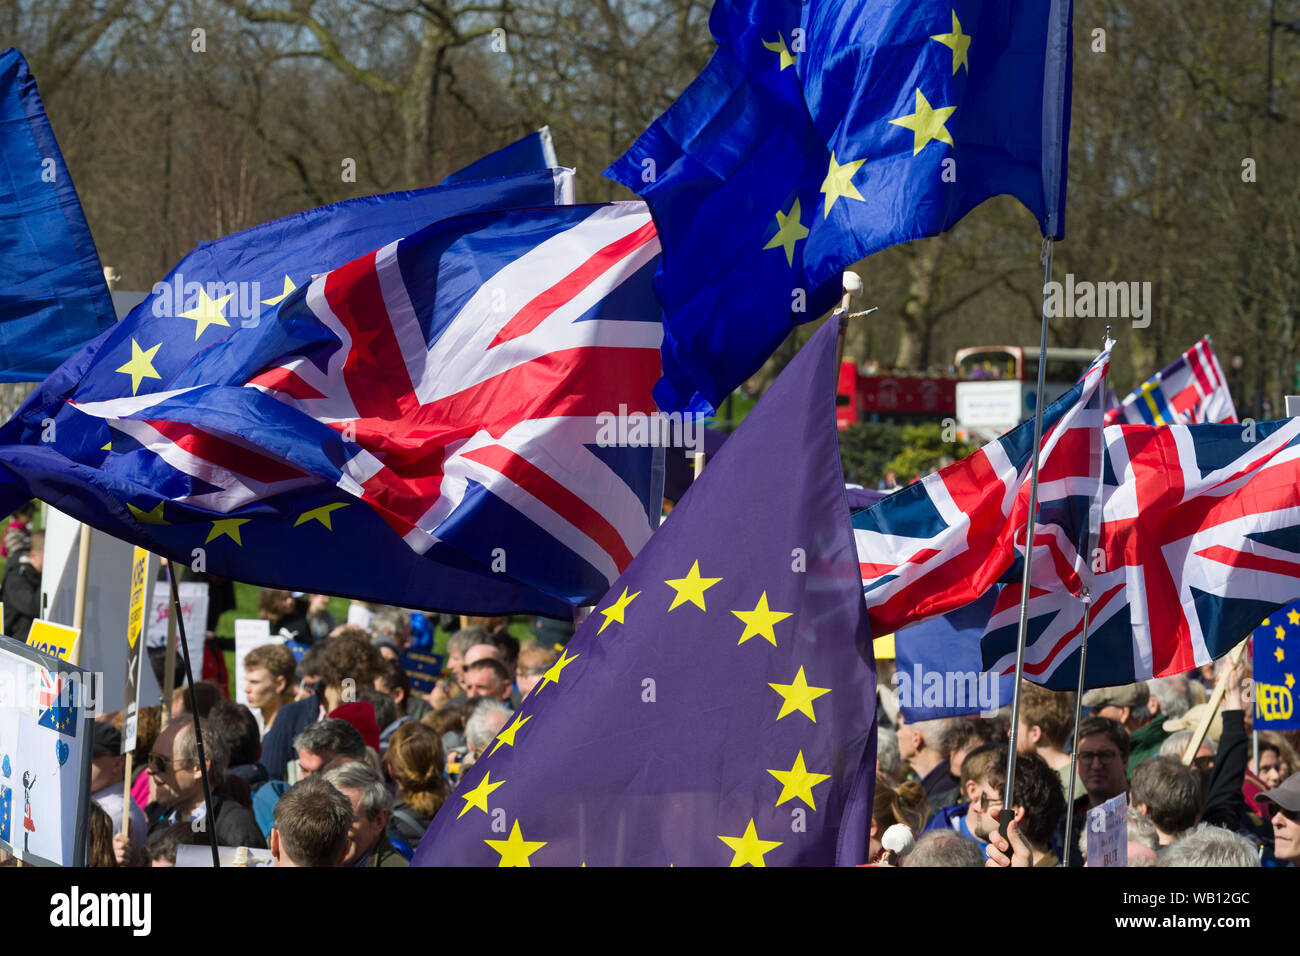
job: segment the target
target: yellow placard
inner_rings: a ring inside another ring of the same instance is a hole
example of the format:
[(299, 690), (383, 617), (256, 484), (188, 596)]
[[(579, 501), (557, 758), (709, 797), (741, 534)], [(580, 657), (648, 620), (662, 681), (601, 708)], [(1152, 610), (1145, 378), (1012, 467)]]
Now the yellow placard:
[(32, 623), (26, 645), (67, 662), (71, 660), (71, 655), (78, 641), (80, 630), (37, 618)]
[(143, 631), (146, 587), (146, 573), (148, 550), (138, 547), (134, 547), (133, 556), (127, 638), (129, 647), (133, 650)]
[(874, 651), (874, 657), (879, 660), (887, 660), (896, 658), (894, 634), (888, 634), (873, 639)]

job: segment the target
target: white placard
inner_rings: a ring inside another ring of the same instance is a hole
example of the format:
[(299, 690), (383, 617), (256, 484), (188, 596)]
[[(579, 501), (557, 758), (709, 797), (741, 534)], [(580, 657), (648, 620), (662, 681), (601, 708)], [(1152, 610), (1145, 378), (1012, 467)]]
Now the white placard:
[[(178, 586), (178, 596), (180, 600), (186, 640), (190, 652), (191, 668), (196, 676), (201, 674), (206, 636), (209, 599), (209, 585), (205, 582), (181, 582)], [(166, 647), (168, 620), (171, 602), (170, 585), (165, 581), (157, 581), (154, 585), (150, 601), (146, 640), (146, 648)], [(185, 684), (184, 670), (178, 666), (175, 681), (176, 688)], [(177, 648), (181, 648), (179, 630), (177, 636)]]
[[(245, 692), (245, 676), (244, 659), (247, 654), (258, 647), (273, 643), (283, 643), (282, 639), (270, 637), (270, 621), (262, 619), (236, 619), (235, 624), (235, 701), (248, 707), (248, 702)], [(258, 716), (260, 725), (260, 714), (256, 709), (250, 708)]]
[(58, 664), (50, 671), (40, 655), (7, 638), (0, 638), (0, 847), (31, 863), (80, 866), (85, 852), (78, 838), (83, 837), (89, 796), (90, 749), (86, 745), (91, 729), (89, 718), (96, 704), (84, 671)]
[(1128, 793), (1121, 794), (1088, 811), (1086, 823), (1087, 831), (1087, 852), (1086, 867), (1127, 867), (1127, 819)]

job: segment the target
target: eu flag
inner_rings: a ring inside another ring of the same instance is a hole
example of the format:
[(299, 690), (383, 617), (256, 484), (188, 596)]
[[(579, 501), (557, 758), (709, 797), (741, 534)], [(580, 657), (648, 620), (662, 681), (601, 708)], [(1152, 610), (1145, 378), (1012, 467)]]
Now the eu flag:
[(1296, 649), (1300, 642), (1300, 600), (1272, 612), (1254, 631), (1252, 637), (1255, 714), (1255, 729), (1284, 731), (1300, 728), (1300, 715), (1294, 707), (1297, 663), (1300, 652)]
[(34, 80), (21, 53), (13, 48), (0, 52), (0, 382), (39, 382), (91, 338), (113, 325), (115, 316), (110, 295), (79, 199), (54, 136)]
[(1034, 213), (1045, 236), (1062, 237), (1070, 89), (1072, 0), (717, 0), (710, 23), (719, 47), (701, 75), (605, 174), (643, 196), (652, 207), (666, 249), (655, 287), (665, 307), (664, 377), (655, 395), (664, 409), (715, 405), (762, 364), (795, 324), (818, 317), (836, 301), (843, 268), (888, 246), (945, 231), (981, 201), (1000, 194), (1014, 195)]
[(858, 864), (866, 857), (874, 774), (875, 677), (838, 450), (831, 385), (836, 330), (829, 322), (794, 359), (596, 608), (555, 663), (440, 810), (415, 853), (414, 865), (703, 866)]

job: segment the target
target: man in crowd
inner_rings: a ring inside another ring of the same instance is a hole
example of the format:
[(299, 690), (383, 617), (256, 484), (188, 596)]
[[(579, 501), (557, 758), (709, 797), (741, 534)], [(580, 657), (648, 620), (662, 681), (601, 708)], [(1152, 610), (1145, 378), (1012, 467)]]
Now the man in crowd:
[(247, 706), (230, 701), (221, 701), (215, 705), (209, 713), (208, 722), (211, 728), (223, 741), (229, 755), (229, 764), (226, 773), (228, 783), (235, 777), (247, 782), (250, 794), (269, 779), (266, 769), (260, 762), (261, 745), (258, 724), (255, 716)]
[(415, 720), (419, 720), (432, 711), (429, 705), (421, 696), (412, 693), (409, 676), (398, 661), (388, 661), (382, 671), (375, 677), (374, 688), (387, 695), (393, 700), (398, 717), (408, 717)]
[[(178, 823), (189, 822), (195, 830), (207, 832), (208, 827), (214, 827), (218, 845), (264, 849), (266, 844), (251, 811), (227, 795), (222, 788), (229, 754), (223, 740), (206, 725), (199, 727), (212, 799), (214, 820), (208, 821), (198, 751), (198, 742), (194, 720), (190, 714), (173, 719), (155, 740), (147, 769), (151, 777), (156, 799), (144, 809), (150, 834)], [(127, 865), (133, 855), (127, 842), (119, 833), (114, 839), (114, 850), (120, 864)]]
[(448, 641), (446, 668), (452, 679), (458, 686), (463, 678), (464, 658), (465, 654), (472, 646), (480, 644), (491, 644), (487, 630), (480, 627), (466, 627), (458, 630), (452, 634)]
[(245, 692), (249, 707), (260, 715), (260, 735), (264, 736), (272, 725), (281, 707), (292, 702), (296, 695), (296, 672), (297, 664), (291, 651), (282, 644), (267, 644), (254, 649), (244, 658)]
[(383, 662), (379, 653), (370, 643), (364, 632), (353, 633), (353, 629), (340, 628), (326, 640), (320, 659), (322, 678), (315, 694), (282, 707), (274, 724), (263, 740), (262, 762), (272, 779), (284, 780), (289, 762), (293, 759), (293, 742), (302, 731), (338, 708), (343, 701), (345, 682), (351, 681), (351, 687), (373, 686), (376, 675), (382, 671)]
[(1131, 684), (1091, 690), (1084, 694), (1083, 705), (1094, 716), (1110, 718), (1120, 724), (1128, 734), (1129, 746), (1128, 773), (1132, 772), (1140, 762), (1156, 754), (1167, 733), (1164, 728), (1166, 716), (1159, 712), (1159, 698), (1153, 700), (1146, 682), (1139, 682)]
[(1300, 772), (1291, 775), (1277, 788), (1263, 792), (1256, 800), (1273, 812), (1271, 818), (1274, 842), (1272, 855), (1278, 864), (1285, 866), (1300, 866)]
[(897, 730), (900, 757), (911, 769), (921, 784), (933, 809), (956, 803), (957, 791), (957, 781), (951, 773), (947, 752), (943, 749), (944, 737), (949, 721), (943, 718), (909, 724), (900, 711)]
[(1025, 680), (1022, 685), (1019, 722), (1017, 736), (1017, 749), (1020, 754), (1035, 753), (1058, 773), (1064, 792), (1068, 793), (1071, 759), (1065, 748), (1073, 724), (1072, 695), (1052, 691)]
[(473, 712), (466, 723), (465, 736), (471, 759), (466, 761), (466, 767), (479, 757), (490, 744), (505, 725), (512, 717), (512, 712), (502, 700), (485, 698), (478, 701)]
[[(1059, 862), (1059, 857), (1052, 846), (1052, 839), (1065, 815), (1065, 800), (1058, 776), (1041, 757), (1031, 753), (1018, 756), (1012, 790), (1013, 811), (1021, 834), (1031, 852), (1031, 865), (1035, 867), (1055, 867)], [(975, 839), (986, 845), (991, 833), (998, 829), (1009, 747), (1000, 745), (992, 748), (988, 769), (981, 783), (982, 812), (972, 811), (970, 828)]]
[(349, 852), (349, 833), (353, 825), (353, 809), (347, 798), (338, 790), (318, 775), (300, 781), (287, 791), (276, 805), (270, 839), (270, 849), (277, 867), (333, 867), (342, 865)]
[(964, 716), (951, 719), (945, 732), (943, 740), (943, 749), (948, 755), (949, 769), (951, 774), (960, 780), (965, 757), (978, 748), (998, 742), (999, 735), (1005, 740), (1005, 734), (1001, 732), (1001, 722), (982, 718), (977, 716)]
[(346, 760), (332, 765), (322, 773), (323, 780), (337, 789), (350, 803), (352, 815), (347, 851), (340, 865), (356, 867), (406, 867), (409, 863), (393, 846), (386, 833), (392, 806), (392, 797), (380, 776), (365, 763), (355, 760)]
[[(367, 753), (365, 740), (357, 729), (347, 721), (337, 718), (326, 718), (308, 726), (291, 742), (297, 756), (293, 772), (297, 780), (305, 779), (317, 773), (338, 756), (364, 761)], [(278, 801), (290, 787), (284, 780), (272, 780), (258, 788), (253, 798), (253, 809), (260, 829), (267, 837), (274, 824), (274, 810)]]
[(40, 616), (40, 589), (45, 535), (43, 531), (32, 532), (29, 548), (9, 555), (0, 585), (0, 600), (3, 604), (3, 634), (21, 642), (26, 642), (33, 620)]
[(1155, 756), (1140, 763), (1134, 771), (1130, 784), (1130, 805), (1150, 818), (1156, 828), (1160, 847), (1167, 846), (1196, 824), (1201, 805), (1200, 785), (1194, 772), (1178, 760), (1168, 757)]
[(121, 754), (122, 744), (121, 733), (109, 722), (101, 720), (93, 723), (90, 796), (108, 815), (112, 822), (114, 835), (120, 833), (124, 809), (129, 808), (130, 836), (135, 848), (142, 848), (146, 843), (148, 829), (144, 813), (131, 797), (125, 793), (124, 776), (125, 756)]
[(411, 639), (411, 612), (392, 606), (384, 606), (375, 612), (370, 623), (370, 629), (374, 640), (392, 642), (399, 655), (408, 649)]
[(971, 751), (964, 759), (959, 784), (960, 802), (939, 809), (925, 826), (925, 830), (949, 829), (967, 838), (976, 840), (983, 848), (987, 838), (974, 832), (987, 833), (990, 825), (983, 819), (987, 816), (991, 821), (991, 826), (996, 827), (998, 813), (1002, 806), (1002, 795), (992, 783), (994, 763), (1000, 758), (1005, 765), (1006, 748), (988, 744)]
[[(1122, 725), (1108, 717), (1095, 716), (1086, 718), (1081, 722), (1075, 737), (1079, 778), (1084, 783), (1085, 793), (1076, 798), (1071, 833), (1065, 836), (1075, 846), (1083, 830), (1088, 810), (1126, 791), (1128, 787), (1126, 769), (1129, 752), (1129, 738)], [(1072, 855), (1071, 865), (1083, 865), (1078, 855)]]
[(899, 867), (978, 867), (984, 865), (984, 857), (978, 843), (949, 830), (940, 830), (926, 833), (901, 855)]
[(465, 670), (465, 685), (467, 699), (473, 700), (484, 698), (509, 702), (512, 690), (507, 670), (501, 662), (494, 658), (482, 658), (467, 666)]

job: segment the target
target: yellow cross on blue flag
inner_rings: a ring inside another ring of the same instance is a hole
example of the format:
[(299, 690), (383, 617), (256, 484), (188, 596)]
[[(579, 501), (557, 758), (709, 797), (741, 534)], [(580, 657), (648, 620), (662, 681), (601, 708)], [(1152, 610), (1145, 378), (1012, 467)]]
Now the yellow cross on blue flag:
[(1070, 98), (1072, 0), (717, 0), (709, 23), (719, 46), (704, 72), (605, 174), (638, 193), (652, 208), (665, 248), (655, 287), (665, 308), (664, 374), (655, 395), (665, 410), (713, 407), (760, 366), (796, 324), (817, 318), (836, 302), (843, 268), (889, 246), (946, 231), (980, 202), (1000, 194), (1014, 195), (1034, 214), (1045, 237), (1063, 237)]

